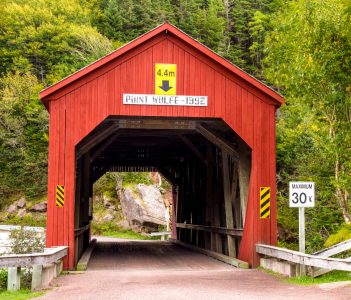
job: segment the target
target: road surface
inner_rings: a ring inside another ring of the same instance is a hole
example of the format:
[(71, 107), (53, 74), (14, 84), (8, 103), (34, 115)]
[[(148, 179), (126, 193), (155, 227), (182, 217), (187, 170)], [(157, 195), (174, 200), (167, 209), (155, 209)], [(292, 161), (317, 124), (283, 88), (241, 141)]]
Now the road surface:
[(310, 299), (327, 300), (333, 299), (342, 300), (351, 299), (351, 282), (318, 285), (305, 287), (288, 284), (260, 270), (248, 270), (238, 269), (201, 254), (176, 246), (169, 242), (153, 241), (127, 241), (104, 238), (99, 240), (96, 247), (86, 272), (66, 275), (62, 275), (53, 282), (54, 287), (38, 299), (62, 299), (67, 300), (74, 299), (103, 300), (107, 299), (134, 300), (181, 300), (185, 299), (196, 300), (237, 299), (261, 299), (266, 300), (283, 299), (306, 300)]

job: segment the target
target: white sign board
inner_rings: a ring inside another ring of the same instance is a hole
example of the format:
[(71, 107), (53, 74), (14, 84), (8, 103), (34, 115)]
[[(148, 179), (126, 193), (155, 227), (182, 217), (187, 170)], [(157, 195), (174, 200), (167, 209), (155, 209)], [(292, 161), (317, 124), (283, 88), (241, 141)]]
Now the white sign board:
[(123, 94), (123, 104), (130, 105), (148, 105), (171, 106), (198, 106), (202, 107), (202, 106), (206, 107), (208, 104), (208, 96), (198, 96), (176, 95), (163, 95), (141, 94)]
[(315, 183), (313, 182), (289, 182), (289, 206), (292, 207), (314, 207), (315, 205)]

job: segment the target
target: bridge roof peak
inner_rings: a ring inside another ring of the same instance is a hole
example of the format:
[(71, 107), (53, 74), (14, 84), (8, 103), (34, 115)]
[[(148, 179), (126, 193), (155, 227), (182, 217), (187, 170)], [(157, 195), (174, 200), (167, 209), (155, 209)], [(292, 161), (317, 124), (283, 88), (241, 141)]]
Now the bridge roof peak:
[(277, 92), (271, 88), (219, 55), (203, 44), (194, 39), (177, 27), (165, 21), (164, 23), (156, 27), (144, 34), (120, 47), (109, 54), (81, 69), (52, 85), (46, 88), (40, 92), (40, 98), (45, 104), (51, 97), (54, 93), (62, 89), (76, 81), (119, 57), (127, 52), (144, 43), (156, 36), (162, 34), (171, 34), (182, 40), (182, 41), (201, 52), (208, 57), (224, 67), (256, 88), (260, 90), (268, 96), (278, 105), (280, 105), (284, 103), (283, 97)]

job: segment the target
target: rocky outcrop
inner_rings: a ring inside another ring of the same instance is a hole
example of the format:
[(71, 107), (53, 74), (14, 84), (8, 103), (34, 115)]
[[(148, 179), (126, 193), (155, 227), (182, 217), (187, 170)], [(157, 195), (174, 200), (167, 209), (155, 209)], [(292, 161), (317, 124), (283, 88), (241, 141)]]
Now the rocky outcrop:
[(102, 221), (109, 222), (107, 221), (112, 221), (114, 219), (114, 215), (109, 213), (107, 213), (102, 219)]
[(150, 185), (139, 184), (134, 188), (136, 189), (126, 188), (122, 190), (120, 199), (123, 213), (128, 221), (131, 228), (148, 231), (156, 230), (159, 225), (166, 225), (166, 207), (161, 193), (158, 188)]
[(19, 209), (17, 213), (17, 217), (22, 218), (26, 215), (26, 209), (22, 208), (20, 209)]
[(0, 216), (0, 222), (11, 219), (16, 218), (20, 219), (29, 218), (33, 216), (32, 211), (35, 215), (36, 220), (41, 220), (45, 219), (45, 213), (47, 210), (47, 201), (45, 201), (38, 203), (34, 205), (31, 205), (31, 202), (27, 202), (26, 198), (25, 197), (21, 197), (20, 199), (14, 202), (6, 208), (2, 214)]
[(47, 210), (47, 201), (43, 201), (43, 202), (38, 203), (32, 206), (29, 210), (35, 212), (46, 212)]
[(6, 211), (8, 214), (12, 214), (16, 212), (17, 210), (17, 206), (13, 204), (11, 204), (6, 210)]
[(9, 206), (8, 207), (6, 210), (7, 213), (9, 214), (13, 214), (17, 213), (18, 210), (21, 211), (20, 215), (22, 215), (25, 210), (26, 204), (26, 199), (23, 197), (21, 198)]
[(115, 209), (115, 207), (113, 203), (112, 203), (110, 198), (109, 198), (105, 195), (103, 195), (103, 204), (106, 208), (110, 208)]
[(17, 208), (22, 209), (26, 207), (26, 199), (23, 197), (21, 198), (15, 203), (17, 207)]
[(120, 228), (126, 229), (130, 229), (129, 221), (125, 219), (122, 220), (117, 223)]

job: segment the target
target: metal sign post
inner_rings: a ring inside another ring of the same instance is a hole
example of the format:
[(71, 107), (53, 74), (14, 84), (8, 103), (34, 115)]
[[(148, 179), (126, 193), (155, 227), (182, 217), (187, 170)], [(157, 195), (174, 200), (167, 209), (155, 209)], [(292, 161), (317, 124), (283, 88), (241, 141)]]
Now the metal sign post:
[[(305, 207), (314, 207), (315, 203), (315, 182), (289, 182), (289, 207), (299, 207), (299, 250), (301, 253), (305, 253)], [(305, 275), (306, 273), (306, 269), (304, 265), (300, 265), (300, 276)]]
[(305, 253), (305, 220), (304, 207), (299, 207), (299, 251), (303, 253)]
[[(299, 250), (301, 253), (305, 253), (305, 210), (304, 212), (305, 208), (303, 207), (299, 207)], [(302, 276), (306, 275), (306, 269), (304, 264), (300, 265), (300, 276)]]

